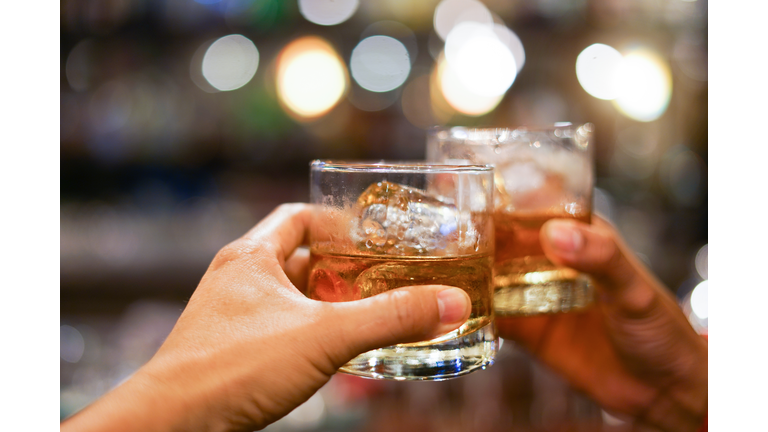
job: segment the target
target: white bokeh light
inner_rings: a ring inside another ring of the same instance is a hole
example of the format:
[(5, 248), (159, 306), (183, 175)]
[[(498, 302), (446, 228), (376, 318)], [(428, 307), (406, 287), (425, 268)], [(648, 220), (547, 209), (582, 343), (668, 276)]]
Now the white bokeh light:
[(259, 53), (252, 41), (241, 35), (228, 35), (217, 40), (209, 46), (202, 60), (202, 74), (210, 85), (221, 91), (229, 91), (237, 89), (248, 83), (252, 78), (257, 70), (259, 63)]
[(700, 248), (696, 255), (695, 260), (695, 267), (699, 275), (704, 279), (708, 279), (708, 244), (706, 244)]
[(362, 40), (372, 36), (386, 36), (391, 37), (399, 41), (406, 47), (412, 64), (417, 60), (419, 51), (417, 37), (410, 28), (399, 22), (390, 20), (384, 20), (375, 22), (366, 27), (364, 31), (361, 33), (360, 38)]
[(312, 118), (322, 115), (334, 107), (346, 91), (347, 79), (345, 66), (334, 50), (327, 42), (315, 37), (307, 37), (293, 42), (283, 49), (278, 60), (277, 73), (277, 91), (280, 99), (290, 111), (304, 118)]
[(82, 357), (85, 347), (85, 342), (81, 333), (74, 327), (67, 325), (60, 325), (60, 358), (65, 361), (72, 363), (77, 363)]
[(638, 121), (647, 122), (657, 119), (665, 112), (670, 100), (672, 89), (671, 75), (668, 66), (655, 54), (646, 50), (638, 49), (625, 55), (616, 72), (616, 85), (618, 89), (618, 95), (614, 102), (619, 111), (631, 118)]
[(510, 29), (504, 25), (498, 24), (494, 24), (493, 31), (501, 42), (508, 47), (514, 58), (516, 63), (517, 73), (521, 70), (525, 62), (525, 54), (523, 45), (518, 36)]
[(705, 280), (698, 284), (694, 289), (691, 294), (690, 302), (692, 311), (693, 311), (699, 319), (708, 319), (708, 281)]
[(445, 57), (450, 67), (466, 89), (480, 96), (495, 97), (502, 95), (508, 90), (516, 77), (517, 67), (515, 58), (509, 47), (502, 42), (498, 37), (492, 26), (471, 22), (465, 22), (456, 26), (448, 36), (445, 46)]
[(436, 32), (444, 41), (448, 37), (449, 33), (459, 24), (463, 22), (474, 22), (486, 24), (493, 24), (493, 16), (483, 3), (475, 0), (444, 0), (439, 3), (435, 9), (433, 24)]
[(494, 96), (486, 96), (477, 94), (465, 86), (463, 81), (445, 59), (442, 55), (438, 64), (438, 72), (437, 76), (440, 90), (445, 100), (452, 108), (461, 113), (471, 116), (479, 116), (487, 113), (494, 109), (499, 103), (503, 97), (503, 94)]
[(354, 14), (357, 9), (359, 4), (358, 0), (299, 0), (298, 4), (300, 12), (304, 18), (313, 23), (326, 26), (337, 25), (347, 20)]
[(623, 59), (621, 53), (614, 48), (604, 44), (593, 44), (583, 50), (577, 58), (576, 65), (576, 73), (578, 81), (587, 93), (599, 99), (610, 100), (615, 99), (618, 95), (619, 89), (616, 82), (617, 73)]
[(350, 72), (355, 81), (364, 89), (375, 92), (385, 92), (393, 90), (401, 86), (410, 74), (411, 64), (407, 48), (399, 41), (391, 37), (378, 35), (369, 37), (360, 42), (352, 51), (350, 62)]

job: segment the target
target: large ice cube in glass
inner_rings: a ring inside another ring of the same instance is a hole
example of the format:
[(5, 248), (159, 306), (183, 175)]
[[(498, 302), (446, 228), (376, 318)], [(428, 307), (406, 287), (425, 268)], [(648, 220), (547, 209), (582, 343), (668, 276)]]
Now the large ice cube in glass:
[(370, 185), (359, 197), (357, 203), (360, 210), (359, 219), (350, 236), (356, 243), (358, 249), (378, 254), (399, 255), (433, 255), (440, 256), (457, 254), (460, 247), (477, 242), (478, 234), (469, 214), (463, 216), (455, 205), (440, 197), (429, 195), (424, 190), (384, 181)]

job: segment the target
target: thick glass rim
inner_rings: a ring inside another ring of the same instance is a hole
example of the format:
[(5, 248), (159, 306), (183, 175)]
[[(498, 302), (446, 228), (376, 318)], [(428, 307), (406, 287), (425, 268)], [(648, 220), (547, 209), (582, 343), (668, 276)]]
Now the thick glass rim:
[(473, 132), (492, 132), (505, 131), (536, 132), (552, 132), (556, 130), (563, 130), (570, 129), (575, 130), (581, 127), (585, 127), (590, 132), (594, 129), (594, 124), (590, 122), (579, 123), (563, 122), (555, 122), (557, 123), (546, 125), (539, 125), (511, 127), (479, 127), (457, 126), (445, 126), (437, 125), (429, 128), (428, 133), (433, 134), (442, 131), (463, 130)]
[(492, 173), (494, 168), (492, 164), (443, 164), (434, 162), (416, 161), (354, 161), (332, 160), (313, 160), (310, 165), (312, 171), (335, 172), (382, 172), (407, 173)]
[(531, 134), (551, 134), (558, 138), (586, 138), (594, 132), (594, 125), (590, 122), (575, 124), (568, 122), (560, 122), (552, 125), (509, 127), (491, 127), (483, 128), (459, 126), (434, 126), (427, 131), (430, 136), (439, 139), (450, 139), (467, 141), (471, 144), (486, 144), (474, 142), (472, 140), (497, 140), (496, 144), (514, 143), (517, 138), (521, 138)]
[(489, 146), (512, 147), (523, 145), (546, 148), (559, 147), (585, 152), (591, 152), (592, 145), (590, 144), (594, 135), (594, 127), (592, 123), (575, 124), (563, 122), (548, 126), (505, 128), (478, 128), (459, 126), (448, 127), (438, 126), (431, 128), (428, 132), (428, 149), (434, 145), (458, 145), (484, 147)]

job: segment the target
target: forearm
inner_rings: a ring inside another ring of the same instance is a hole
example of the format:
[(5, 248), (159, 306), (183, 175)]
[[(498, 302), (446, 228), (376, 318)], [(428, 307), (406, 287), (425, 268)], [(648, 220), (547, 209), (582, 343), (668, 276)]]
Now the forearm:
[(188, 396), (158, 380), (144, 370), (140, 370), (127, 381), (61, 424), (61, 432), (76, 431), (80, 432), (99, 431), (149, 431), (215, 430), (214, 425), (199, 423), (204, 418)]

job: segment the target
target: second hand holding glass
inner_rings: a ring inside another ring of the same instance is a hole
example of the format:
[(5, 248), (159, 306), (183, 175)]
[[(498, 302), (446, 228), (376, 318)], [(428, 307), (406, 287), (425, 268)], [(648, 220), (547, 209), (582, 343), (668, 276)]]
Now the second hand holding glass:
[(540, 244), (540, 229), (546, 221), (555, 218), (570, 218), (589, 223), (591, 219), (591, 209), (593, 178), (591, 138), (593, 130), (592, 123), (576, 126), (567, 123), (539, 129), (475, 129), (460, 127), (433, 129), (428, 136), (427, 160), (437, 163), (471, 164), (486, 163), (495, 165), (495, 207), (494, 214), (496, 247), (494, 270), (494, 308), (497, 317), (563, 312), (584, 308), (593, 301), (593, 289), (588, 277), (570, 268), (555, 265), (546, 258)]

